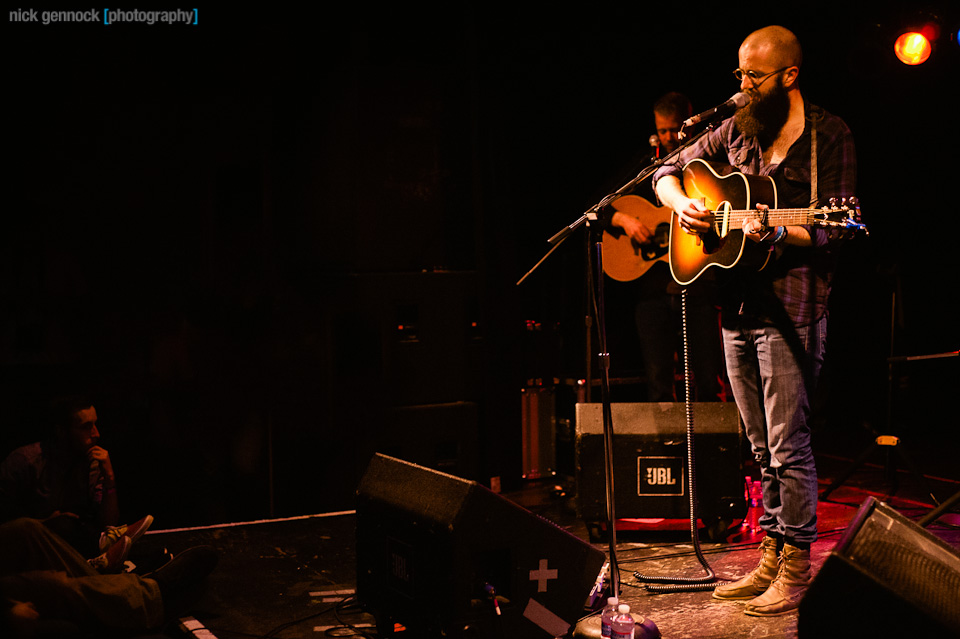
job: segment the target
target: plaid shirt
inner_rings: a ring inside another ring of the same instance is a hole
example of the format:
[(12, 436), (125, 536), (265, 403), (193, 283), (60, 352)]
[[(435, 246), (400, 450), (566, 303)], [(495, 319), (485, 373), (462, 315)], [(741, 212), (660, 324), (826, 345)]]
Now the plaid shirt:
[[(855, 196), (856, 158), (853, 138), (846, 124), (841, 119), (805, 102), (806, 123), (803, 133), (794, 143), (781, 163), (772, 165), (763, 163), (758, 140), (741, 135), (730, 118), (682, 152), (676, 162), (661, 167), (654, 176), (654, 183), (665, 175), (673, 175), (682, 180), (682, 169), (690, 160), (697, 158), (729, 164), (744, 174), (769, 176), (775, 181), (779, 197), (778, 208), (803, 208), (811, 205), (811, 114), (823, 116), (817, 122), (817, 191), (819, 196), (815, 206), (822, 206), (832, 197), (841, 198)], [(836, 264), (836, 250), (844, 236), (824, 228), (805, 226), (811, 234), (813, 247), (780, 244), (775, 247), (774, 258), (761, 272), (750, 272), (746, 269), (733, 269), (722, 287), (721, 296), (724, 315), (732, 313), (765, 321), (781, 322), (788, 319), (798, 326), (807, 325), (821, 318), (826, 311), (832, 277)]]

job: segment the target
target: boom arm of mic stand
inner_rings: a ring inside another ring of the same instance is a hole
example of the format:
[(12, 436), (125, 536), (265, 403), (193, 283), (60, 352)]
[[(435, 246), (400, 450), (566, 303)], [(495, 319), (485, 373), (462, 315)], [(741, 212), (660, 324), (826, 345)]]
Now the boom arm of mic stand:
[(638, 184), (649, 177), (664, 164), (674, 159), (683, 151), (706, 133), (715, 128), (715, 124), (711, 124), (670, 153), (662, 158), (656, 159), (646, 167), (634, 178), (620, 187), (614, 192), (606, 196), (585, 212), (574, 222), (564, 227), (548, 239), (548, 243), (552, 247), (516, 284), (521, 285), (565, 239), (575, 231), (588, 222), (597, 220), (599, 211), (622, 194), (632, 189)]
[(524, 282), (562, 243), (568, 237), (581, 226), (591, 220), (597, 220), (597, 215), (594, 209), (583, 214), (578, 220), (562, 229), (549, 239), (548, 243), (552, 245), (545, 255), (526, 273), (516, 282), (517, 287)]
[[(712, 130), (716, 127), (716, 123), (712, 123), (696, 134), (687, 141), (682, 143), (678, 148), (661, 158), (652, 158), (653, 161), (648, 165), (635, 177), (620, 187), (613, 193), (607, 196), (591, 210), (599, 210), (611, 201), (631, 190), (644, 180), (650, 177), (662, 166), (678, 157), (681, 153), (704, 135)], [(683, 132), (681, 128), (681, 136)]]
[(548, 239), (547, 242), (552, 245), (556, 245), (560, 243), (581, 226), (590, 221), (597, 220), (598, 216), (597, 212), (600, 208), (596, 207), (591, 209), (571, 224), (558, 231), (555, 235)]

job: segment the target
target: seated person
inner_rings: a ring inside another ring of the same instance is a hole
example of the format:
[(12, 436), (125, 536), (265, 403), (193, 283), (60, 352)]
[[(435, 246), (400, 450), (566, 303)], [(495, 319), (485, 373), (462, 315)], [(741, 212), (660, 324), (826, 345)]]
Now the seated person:
[(156, 571), (145, 576), (133, 574), (100, 574), (68, 543), (36, 519), (21, 518), (0, 525), (0, 636), (27, 637), (51, 628), (88, 632), (102, 630), (143, 631), (158, 628), (182, 603), (182, 597), (213, 570), (218, 560), (217, 552), (209, 546), (199, 546), (188, 549)]
[(51, 417), (52, 431), (43, 441), (16, 448), (0, 465), (0, 522), (23, 516), (40, 519), (83, 554), (110, 571), (116, 566), (107, 566), (102, 555), (111, 545), (125, 535), (133, 542), (148, 529), (154, 519), (149, 515), (132, 524), (118, 527), (119, 513), (115, 476), (109, 452), (99, 445), (100, 437), (96, 409), (91, 400), (81, 396), (71, 396), (55, 401)]

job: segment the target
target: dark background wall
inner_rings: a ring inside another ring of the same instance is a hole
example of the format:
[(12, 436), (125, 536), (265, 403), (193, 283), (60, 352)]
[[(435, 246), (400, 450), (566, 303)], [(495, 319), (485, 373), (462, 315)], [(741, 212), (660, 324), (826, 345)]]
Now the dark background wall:
[[(752, 29), (778, 22), (795, 30), (806, 48), (801, 85), (807, 98), (846, 119), (858, 142), (861, 199), (871, 238), (852, 247), (838, 281), (832, 323), (830, 434), (884, 421), (892, 291), (897, 291), (893, 353), (934, 353), (958, 348), (949, 202), (957, 142), (954, 95), (960, 52), (945, 42), (926, 65), (908, 69), (892, 58), (892, 31), (910, 15), (891, 7), (831, 4), (799, 11), (738, 8), (693, 9), (682, 18), (641, 7), (499, 12), (490, 7), (271, 10), (262, 16), (201, 7), (198, 26), (7, 25), (5, 136), (7, 163), (0, 282), (0, 369), (4, 410), (3, 449), (36, 438), (43, 404), (51, 395), (80, 388), (96, 391), (104, 440), (119, 469), (125, 510), (154, 512), (169, 526), (348, 508), (368, 455), (379, 449), (480, 479), (516, 483), (520, 474), (520, 388), (529, 380), (584, 376), (585, 237), (573, 236), (519, 287), (515, 283), (547, 251), (546, 239), (589, 207), (653, 132), (650, 106), (664, 91), (683, 90), (699, 111), (730, 97), (738, 45)], [(897, 383), (929, 436), (938, 436), (949, 373), (922, 364)], [(635, 367), (635, 345), (623, 317), (613, 317), (610, 340), (615, 372)], [(955, 34), (958, 16), (943, 1), (932, 7)]]

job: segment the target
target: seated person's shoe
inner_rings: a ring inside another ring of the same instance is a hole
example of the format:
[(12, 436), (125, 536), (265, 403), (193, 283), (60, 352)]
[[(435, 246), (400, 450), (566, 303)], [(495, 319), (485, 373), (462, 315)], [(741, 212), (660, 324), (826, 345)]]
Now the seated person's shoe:
[(115, 541), (106, 551), (97, 557), (88, 560), (88, 563), (95, 569), (102, 574), (116, 574), (124, 571), (126, 560), (132, 545), (132, 540), (126, 536), (122, 536), (119, 540)]
[(118, 540), (124, 536), (129, 537), (133, 543), (138, 540), (149, 528), (153, 524), (154, 519), (151, 515), (147, 515), (136, 522), (116, 527), (108, 527), (106, 531), (102, 532), (100, 537), (99, 544), (101, 552), (105, 551)]
[(210, 546), (201, 545), (189, 548), (178, 554), (170, 561), (155, 571), (145, 576), (156, 581), (165, 600), (171, 597), (176, 597), (205, 578), (217, 565), (219, 556), (216, 550)]

